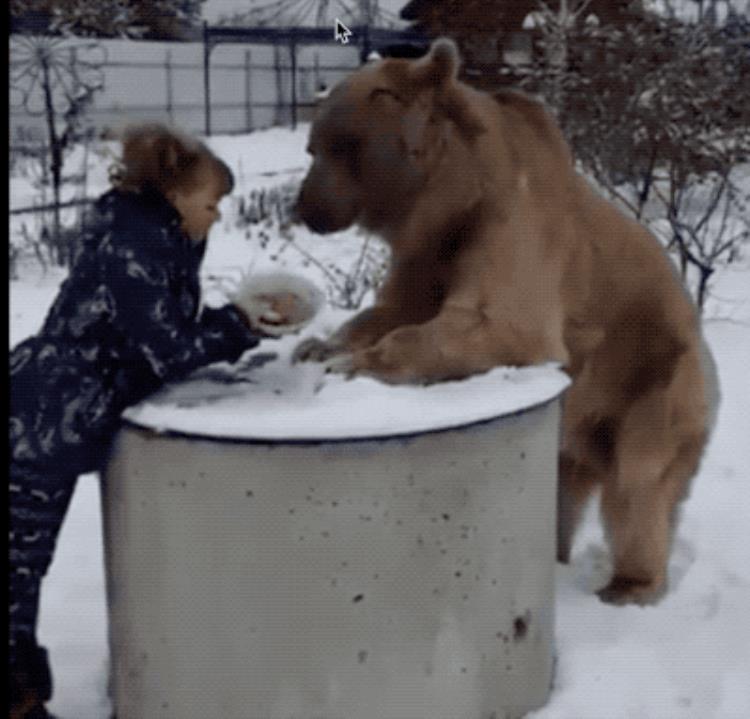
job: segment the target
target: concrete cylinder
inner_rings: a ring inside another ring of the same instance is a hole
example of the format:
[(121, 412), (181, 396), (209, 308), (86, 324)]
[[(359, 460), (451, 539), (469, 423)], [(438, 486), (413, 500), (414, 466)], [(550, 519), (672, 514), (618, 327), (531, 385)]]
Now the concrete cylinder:
[[(434, 430), (365, 437), (266, 438), (244, 430), (211, 437), (169, 426), (164, 414), (152, 428), (136, 411), (119, 435), (104, 480), (103, 500), (114, 708), (118, 719), (495, 719), (520, 717), (545, 703), (552, 681), (556, 482), (561, 373), (548, 369), (554, 379), (534, 404), (503, 415)], [(220, 399), (206, 406), (182, 406), (183, 413), (198, 413), (207, 427)]]

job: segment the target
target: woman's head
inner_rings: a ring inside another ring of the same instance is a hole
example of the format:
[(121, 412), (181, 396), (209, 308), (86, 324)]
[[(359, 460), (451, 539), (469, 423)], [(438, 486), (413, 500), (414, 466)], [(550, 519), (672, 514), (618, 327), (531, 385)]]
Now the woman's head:
[(163, 196), (176, 208), (183, 220), (183, 228), (195, 242), (204, 239), (210, 227), (220, 217), (216, 206), (223, 196), (230, 193), (234, 185), (234, 178), (228, 166), (218, 158), (201, 142), (172, 128), (156, 123), (133, 125), (126, 129), (122, 138), (122, 157), (112, 182), (120, 189), (135, 192), (157, 192)]

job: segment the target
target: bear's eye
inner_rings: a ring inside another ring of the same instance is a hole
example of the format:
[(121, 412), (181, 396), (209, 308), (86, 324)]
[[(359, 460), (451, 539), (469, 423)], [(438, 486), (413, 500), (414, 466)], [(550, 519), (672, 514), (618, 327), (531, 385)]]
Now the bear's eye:
[(400, 96), (390, 89), (386, 88), (375, 88), (370, 94), (370, 100), (375, 100), (379, 98), (386, 98), (390, 100), (394, 101), (400, 104), (405, 104), (403, 100)]
[(351, 135), (340, 135), (332, 138), (327, 148), (330, 157), (338, 163), (343, 165), (354, 179), (358, 179), (360, 175), (361, 165), (361, 158), (363, 142), (361, 138)]
[(347, 135), (344, 135), (333, 138), (329, 146), (329, 151), (332, 156), (337, 157), (351, 157), (357, 154), (361, 145), (361, 140), (355, 136)]

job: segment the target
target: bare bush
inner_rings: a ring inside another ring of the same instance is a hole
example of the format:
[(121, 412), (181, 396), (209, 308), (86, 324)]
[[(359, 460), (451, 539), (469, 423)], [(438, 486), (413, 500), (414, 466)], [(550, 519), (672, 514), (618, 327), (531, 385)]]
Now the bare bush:
[(317, 257), (314, 249), (309, 249), (302, 240), (299, 226), (294, 224), (293, 209), (299, 190), (299, 180), (270, 188), (263, 188), (251, 191), (248, 197), (239, 199), (237, 218), (239, 227), (246, 227), (246, 238), (257, 240), (260, 247), (268, 252), (269, 259), (276, 262), (285, 252), (292, 251), (301, 256), (303, 266), (313, 266), (322, 274), (329, 300), (334, 307), (351, 310), (359, 308), (367, 295), (379, 287), (385, 276), (389, 254), (387, 247), (378, 238), (357, 230), (361, 243), (353, 262), (346, 267), (340, 262), (323, 261)]
[(64, 179), (63, 173), (65, 154), (77, 141), (90, 136), (91, 130), (87, 115), (95, 93), (103, 87), (103, 75), (101, 68), (105, 58), (105, 50), (98, 44), (93, 42), (70, 44), (59, 38), (44, 36), (20, 36), (12, 39), (13, 59), (10, 75), (11, 103), (23, 105), (29, 113), (41, 115), (45, 120), (47, 135), (43, 145), (42, 184), (51, 186), (52, 192), (52, 241), (59, 248), (55, 263), (61, 266), (68, 264), (72, 255), (72, 249), (66, 241), (60, 219), (61, 190)]
[[(578, 11), (585, 3), (570, 3), (570, 18), (552, 11), (540, 0), (545, 26), (541, 34), (541, 44), (548, 49), (531, 65), (515, 69), (517, 83), (541, 96), (551, 105), (583, 171), (637, 219), (649, 223), (675, 257), (698, 306), (703, 307), (714, 271), (738, 258), (748, 240), (747, 194), (736, 181), (735, 167), (750, 160), (750, 21), (730, 14), (722, 26), (709, 14), (693, 24), (649, 14), (620, 28), (581, 22)], [(696, 281), (689, 281), (690, 270), (698, 275)]]

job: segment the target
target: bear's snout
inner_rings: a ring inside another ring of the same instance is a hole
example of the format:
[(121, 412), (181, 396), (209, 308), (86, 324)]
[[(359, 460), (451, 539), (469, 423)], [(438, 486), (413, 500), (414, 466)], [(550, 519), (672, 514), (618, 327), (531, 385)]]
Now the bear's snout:
[(353, 194), (347, 193), (344, 184), (333, 182), (323, 176), (319, 172), (312, 170), (303, 183), (293, 210), (295, 220), (303, 223), (314, 232), (321, 234), (330, 233), (348, 228), (355, 221), (357, 213), (357, 206)]
[(320, 234), (324, 234), (332, 232), (338, 229), (333, 217), (320, 202), (311, 201), (309, 192), (305, 193), (304, 185), (299, 194), (293, 210), (293, 214), (295, 222), (301, 222), (314, 232)]

